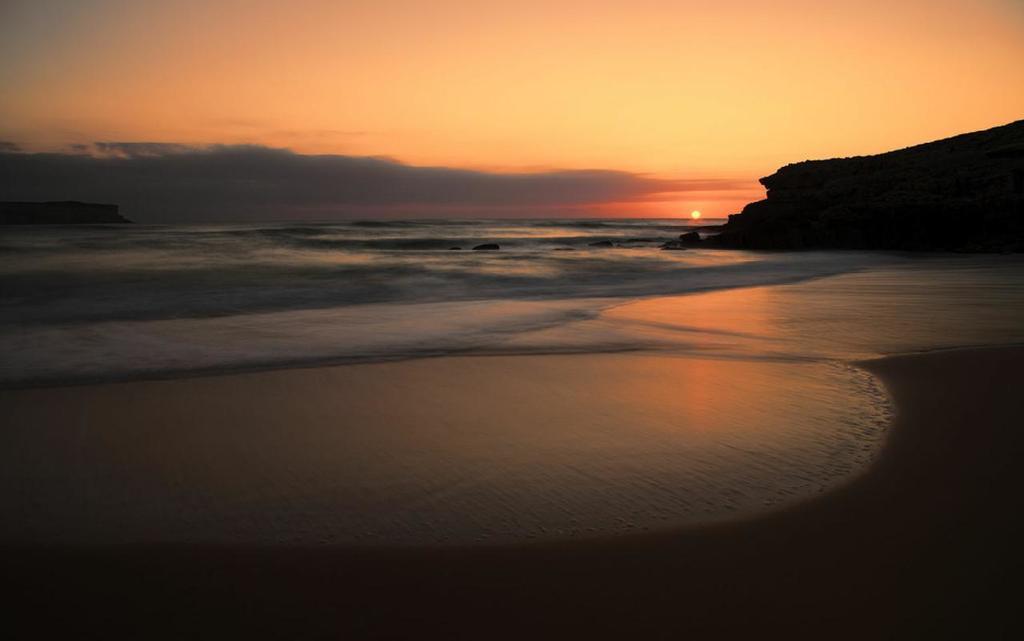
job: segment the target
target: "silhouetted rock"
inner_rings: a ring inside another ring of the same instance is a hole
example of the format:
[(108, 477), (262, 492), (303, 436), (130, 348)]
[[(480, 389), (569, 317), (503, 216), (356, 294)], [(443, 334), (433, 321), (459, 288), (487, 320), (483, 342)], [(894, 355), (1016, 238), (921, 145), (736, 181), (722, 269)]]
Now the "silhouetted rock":
[(489, 243), (487, 244), (481, 244), (473, 247), (472, 250), (500, 250), (500, 246), (497, 244)]
[(692, 231), (680, 235), (679, 240), (681, 244), (686, 245), (699, 245), (702, 241), (700, 234), (696, 231)]
[(15, 202), (5, 201), (0, 203), (0, 224), (112, 224), (131, 223), (119, 214), (117, 205), (89, 203), (75, 201)]
[(731, 215), (719, 235), (705, 239), (706, 243), (724, 247), (764, 249), (803, 249), (826, 248), (988, 252), (1024, 250), (1024, 120), (1004, 126), (873, 156), (802, 162), (786, 166), (760, 181), (767, 189), (767, 199), (747, 205), (740, 214)]
[(588, 246), (592, 247), (605, 248), (610, 248), (615, 246), (611, 241), (607, 240), (603, 240), (589, 243)]

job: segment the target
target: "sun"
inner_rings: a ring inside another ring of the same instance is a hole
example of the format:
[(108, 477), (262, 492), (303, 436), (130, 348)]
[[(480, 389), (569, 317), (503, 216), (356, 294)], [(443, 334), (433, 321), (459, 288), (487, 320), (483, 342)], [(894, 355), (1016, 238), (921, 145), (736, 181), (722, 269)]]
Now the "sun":
[(697, 210), (695, 210), (690, 213), (691, 219), (696, 220), (700, 219), (701, 215), (701, 212)]

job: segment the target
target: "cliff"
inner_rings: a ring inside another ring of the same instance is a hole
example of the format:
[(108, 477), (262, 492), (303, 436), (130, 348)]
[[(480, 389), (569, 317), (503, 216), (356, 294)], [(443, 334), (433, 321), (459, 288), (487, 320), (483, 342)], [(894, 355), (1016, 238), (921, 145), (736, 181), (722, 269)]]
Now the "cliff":
[(767, 199), (748, 204), (741, 213), (732, 215), (713, 244), (724, 247), (762, 249), (804, 249), (827, 248), (950, 251), (1024, 251), (1024, 119), (1011, 124), (878, 155), (803, 162), (789, 165), (760, 181), (767, 189)]
[(119, 214), (117, 205), (107, 204), (86, 203), (74, 201), (19, 202), (1, 201), (0, 206), (0, 224), (88, 224), (111, 223), (131, 223)]

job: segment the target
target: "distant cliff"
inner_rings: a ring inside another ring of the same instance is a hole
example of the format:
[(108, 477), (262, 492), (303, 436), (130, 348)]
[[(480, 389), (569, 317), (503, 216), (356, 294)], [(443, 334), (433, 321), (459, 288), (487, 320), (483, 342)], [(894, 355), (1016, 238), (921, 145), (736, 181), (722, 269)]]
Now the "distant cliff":
[(117, 205), (107, 204), (86, 203), (74, 201), (22, 202), (0, 201), (0, 224), (88, 224), (111, 223), (131, 223), (119, 214)]
[(1024, 119), (1011, 124), (878, 155), (803, 162), (789, 165), (760, 181), (767, 189), (767, 199), (748, 204), (741, 213), (733, 215), (712, 243), (724, 247), (762, 249), (799, 249), (832, 248), (946, 251), (1024, 251)]

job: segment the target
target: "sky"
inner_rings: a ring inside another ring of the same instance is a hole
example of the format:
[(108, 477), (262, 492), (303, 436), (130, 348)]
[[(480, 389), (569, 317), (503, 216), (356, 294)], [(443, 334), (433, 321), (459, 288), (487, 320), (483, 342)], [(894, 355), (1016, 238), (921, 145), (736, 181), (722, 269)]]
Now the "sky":
[[(250, 1), (0, 0), (0, 152), (9, 171), (0, 186), (0, 198), (113, 198), (130, 201), (145, 216), (163, 219), (231, 216), (232, 193), (253, 200), (274, 190), (263, 216), (400, 215), (578, 215), (681, 216), (697, 208), (709, 216), (725, 215), (764, 195), (756, 179), (799, 160), (876, 153), (1024, 118), (1024, 3), (1019, 0), (715, 0), (544, 1), (490, 2), (484, 0)], [(171, 172), (161, 194), (182, 184), (181, 173), (218, 165), (233, 192), (218, 192), (212, 184), (197, 193), (220, 203), (201, 211), (182, 198), (179, 210), (156, 210), (134, 177), (142, 170), (155, 190), (161, 169)], [(63, 174), (82, 168), (65, 182), (14, 185), (11, 176)], [(312, 182), (320, 198), (291, 202), (287, 193)]]

